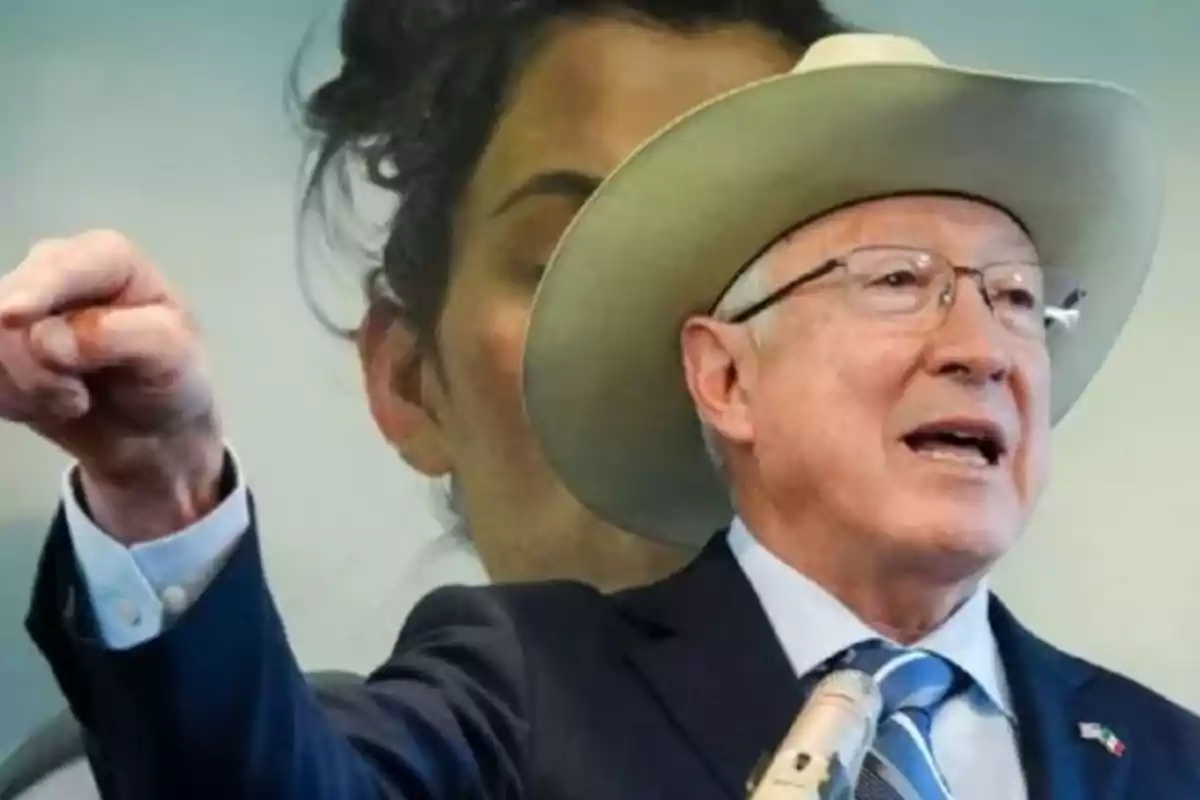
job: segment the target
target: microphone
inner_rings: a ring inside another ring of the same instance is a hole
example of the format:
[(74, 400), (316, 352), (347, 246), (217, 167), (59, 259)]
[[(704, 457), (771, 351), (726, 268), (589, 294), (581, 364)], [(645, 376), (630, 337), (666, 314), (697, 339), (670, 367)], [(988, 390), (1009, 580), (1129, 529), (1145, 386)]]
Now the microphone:
[(857, 670), (844, 669), (830, 673), (819, 682), (781, 743), (757, 779), (752, 778), (748, 800), (852, 800), (855, 787), (863, 762), (873, 743), (882, 706), (882, 698), (876, 682), (869, 675)]

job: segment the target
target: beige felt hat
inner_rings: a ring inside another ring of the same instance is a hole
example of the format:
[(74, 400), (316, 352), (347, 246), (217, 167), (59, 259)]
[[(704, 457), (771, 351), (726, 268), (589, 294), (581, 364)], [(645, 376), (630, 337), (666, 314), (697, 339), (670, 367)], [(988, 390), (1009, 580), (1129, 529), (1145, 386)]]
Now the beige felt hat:
[(1134, 96), (1114, 86), (1003, 75), (944, 65), (920, 42), (890, 35), (845, 34), (817, 41), (792, 72), (750, 85), (697, 107), (642, 144), (590, 199), (561, 240), (535, 298), (525, 351), (523, 380), (527, 415), (544, 451), (566, 487), (599, 517), (657, 541), (698, 547), (733, 514), (727, 492), (706, 454), (682, 370), (678, 336), (687, 317), (710, 310), (736, 273), (768, 243), (797, 224), (850, 202), (900, 193), (942, 190), (986, 198), (1020, 217), (1039, 248), (1050, 282), (1086, 290), (1079, 321), (1069, 333), (1051, 335), (1054, 420), (1064, 416), (1099, 369), (1130, 313), (1149, 270), (1159, 233), (1164, 176), (1148, 111)]

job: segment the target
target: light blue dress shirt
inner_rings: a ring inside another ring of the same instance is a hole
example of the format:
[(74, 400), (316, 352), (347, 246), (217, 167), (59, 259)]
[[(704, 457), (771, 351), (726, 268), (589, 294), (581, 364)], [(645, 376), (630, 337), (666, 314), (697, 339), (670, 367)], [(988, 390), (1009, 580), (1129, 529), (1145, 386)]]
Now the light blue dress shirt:
[(223, 565), (227, 555), (250, 525), (249, 497), (240, 466), (232, 455), (236, 478), (235, 489), (209, 516), (171, 536), (127, 548), (100, 530), (84, 510), (80, 499), (75, 494), (70, 471), (63, 479), (64, 510), (70, 536), (88, 591), (101, 640), (112, 650), (129, 649), (157, 637), (168, 623), (191, 605)]
[[(67, 474), (63, 495), (69, 531), (94, 610), (101, 638), (111, 649), (129, 649), (155, 638), (204, 591), (250, 523), (248, 493), (242, 472), (235, 459), (236, 488), (208, 517), (167, 538), (126, 548), (101, 531), (86, 514)], [(1010, 697), (998, 651), (987, 617), (988, 595), (982, 586), (953, 616), (918, 645), (953, 662), (974, 680), (971, 690), (944, 704), (933, 721), (934, 753), (957, 800), (1023, 800), (1027, 793), (1019, 758)], [(730, 547), (752, 586), (797, 676), (803, 676), (845, 648), (879, 636), (823, 589), (775, 557), (735, 519), (728, 537)]]

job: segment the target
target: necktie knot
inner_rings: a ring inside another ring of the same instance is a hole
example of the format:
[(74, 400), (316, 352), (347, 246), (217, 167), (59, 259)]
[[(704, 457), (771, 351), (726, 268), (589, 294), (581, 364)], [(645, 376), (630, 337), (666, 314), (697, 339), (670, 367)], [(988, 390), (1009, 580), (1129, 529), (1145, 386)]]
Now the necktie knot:
[(954, 666), (938, 655), (923, 650), (898, 648), (879, 639), (852, 648), (846, 652), (841, 666), (859, 670), (871, 676), (879, 687), (883, 702), (882, 717), (886, 719), (900, 711), (921, 711), (931, 716), (941, 703), (950, 697), (955, 688), (957, 674)]

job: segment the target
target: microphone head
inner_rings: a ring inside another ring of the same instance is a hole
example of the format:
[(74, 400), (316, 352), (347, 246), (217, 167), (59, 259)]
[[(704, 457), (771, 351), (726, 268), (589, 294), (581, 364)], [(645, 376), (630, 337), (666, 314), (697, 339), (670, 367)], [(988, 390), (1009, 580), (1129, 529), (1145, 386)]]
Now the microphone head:
[(863, 762), (873, 743), (882, 707), (882, 698), (875, 680), (860, 670), (840, 669), (825, 676), (816, 686), (781, 744), (752, 789), (751, 800), (852, 800), (855, 783)]

